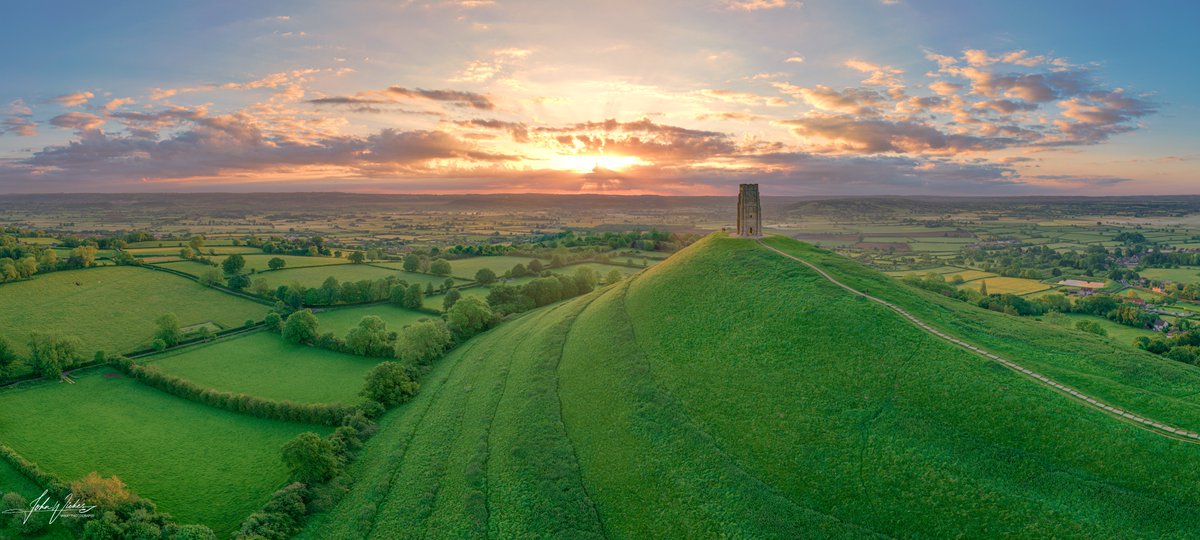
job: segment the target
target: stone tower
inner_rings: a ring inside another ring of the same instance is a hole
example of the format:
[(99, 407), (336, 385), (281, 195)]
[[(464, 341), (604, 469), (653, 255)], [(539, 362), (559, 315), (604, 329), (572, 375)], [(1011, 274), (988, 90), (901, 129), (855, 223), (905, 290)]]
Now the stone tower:
[(761, 208), (757, 184), (740, 184), (739, 189), (737, 216), (737, 235), (744, 237), (761, 237)]

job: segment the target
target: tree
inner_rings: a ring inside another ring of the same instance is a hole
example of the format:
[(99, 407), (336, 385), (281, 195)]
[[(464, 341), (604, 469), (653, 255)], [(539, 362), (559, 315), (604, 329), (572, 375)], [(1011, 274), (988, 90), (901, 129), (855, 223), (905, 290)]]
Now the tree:
[(222, 267), (226, 275), (232, 275), (241, 273), (245, 266), (245, 258), (239, 254), (235, 254), (227, 256), (222, 263)]
[(274, 257), (268, 260), (268, 268), (272, 270), (278, 270), (284, 268), (286, 265), (286, 260), (279, 257)]
[(201, 283), (208, 286), (214, 286), (222, 284), (222, 277), (220, 272), (214, 268), (209, 268), (202, 273), (199, 277), (200, 284)]
[(622, 278), (622, 274), (618, 270), (614, 269), (607, 274), (606, 279), (606, 284), (611, 284), (619, 282)]
[(414, 283), (408, 287), (404, 296), (403, 307), (414, 309), (419, 309), (423, 307), (424, 294), (420, 285)]
[(448, 278), (444, 280), (440, 288), (441, 292), (445, 293), (450, 290), (455, 286), (455, 282), (453, 278)]
[(36, 259), (31, 255), (21, 259), (17, 263), (16, 268), (19, 274), (23, 278), (28, 278), (37, 272), (38, 266)]
[(347, 334), (346, 344), (350, 352), (358, 355), (378, 357), (385, 356), (391, 356), (393, 349), (389, 339), (389, 334), (386, 327), (386, 323), (378, 316), (365, 316), (359, 321), (358, 325)]
[(180, 258), (187, 259), (191, 259), (195, 257), (195, 252), (189, 247), (184, 247), (180, 249), (179, 254)]
[(528, 276), (529, 272), (523, 264), (517, 263), (510, 271), (510, 276), (513, 278), (518, 278)]
[(440, 258), (433, 261), (430, 266), (430, 273), (440, 276), (447, 276), (451, 274), (452, 268), (450, 262), (444, 259)]
[(74, 248), (71, 252), (71, 259), (76, 260), (80, 267), (89, 267), (94, 265), (97, 249), (95, 246), (89, 245), (85, 245)]
[(14, 368), (19, 359), (8, 340), (0, 335), (0, 379), (7, 377)]
[(43, 251), (39, 259), (39, 264), (43, 271), (51, 271), (55, 270), (58, 264), (58, 259), (57, 252), (51, 249)]
[(495, 282), (497, 278), (495, 272), (488, 268), (482, 268), (476, 272), (475, 279), (479, 284), (487, 285)]
[(279, 313), (271, 312), (265, 316), (264, 323), (265, 327), (270, 331), (278, 333), (282, 332), (284, 325), (283, 320)]
[(205, 244), (205, 238), (201, 235), (198, 235), (191, 237), (188, 243), (189, 247), (194, 251), (198, 253), (201, 251)]
[(445, 297), (443, 299), (443, 310), (446, 311), (450, 310), (459, 300), (461, 298), (461, 294), (457, 289), (452, 289), (447, 292)]
[(413, 365), (427, 364), (440, 356), (451, 342), (452, 336), (445, 322), (441, 320), (418, 322), (403, 328), (398, 335), (396, 345), (396, 355), (400, 360)]
[(241, 290), (250, 285), (250, 280), (247, 276), (240, 274), (232, 274), (227, 279), (227, 287), (234, 290)]
[(989, 295), (987, 287), (986, 280), (982, 280), (981, 282), (980, 291), (979, 291), (982, 296), (989, 296)]
[(35, 371), (47, 378), (58, 378), (64, 369), (73, 365), (82, 360), (81, 345), (79, 338), (64, 336), (54, 333), (39, 333), (35, 332), (31, 336), (29, 343), (31, 365)]
[(461, 340), (479, 333), (491, 326), (494, 320), (494, 314), (486, 302), (477, 297), (468, 297), (457, 302), (449, 310), (447, 314), (447, 325), (456, 338)]
[(266, 279), (262, 278), (256, 278), (252, 284), (252, 292), (257, 295), (262, 296), (269, 297), (272, 291)]
[(351, 263), (357, 264), (361, 264), (365, 262), (365, 254), (361, 251), (355, 251), (350, 254), (348, 258)]
[(1101, 336), (1107, 336), (1107, 331), (1100, 324), (1094, 321), (1083, 320), (1076, 323), (1076, 328), (1082, 331), (1092, 333)]
[(381, 362), (368, 373), (361, 395), (366, 398), (389, 408), (407, 401), (417, 394), (420, 385), (413, 380), (409, 369), (397, 362)]
[(336, 472), (339, 466), (339, 462), (329, 442), (312, 432), (303, 432), (282, 446), (282, 459), (294, 477), (301, 482), (310, 483), (322, 482), (332, 477)]
[(424, 296), (431, 296), (435, 294), (435, 290), (432, 282), (428, 282), (424, 290)]
[(182, 337), (182, 333), (178, 317), (172, 313), (167, 313), (156, 319), (156, 330), (154, 334), (154, 339), (160, 339), (169, 346), (177, 345)]
[(116, 476), (105, 478), (100, 476), (97, 472), (93, 471), (83, 478), (70, 484), (71, 493), (75, 499), (105, 510), (114, 510), (129, 503), (136, 501), (138, 497), (128, 490), (125, 483)]
[(309, 309), (304, 309), (291, 314), (287, 318), (282, 331), (282, 335), (285, 340), (294, 343), (311, 343), (318, 335), (318, 331), (319, 322), (316, 316)]
[(416, 272), (420, 265), (420, 257), (414, 253), (409, 253), (404, 257), (403, 266), (404, 271), (409, 272)]

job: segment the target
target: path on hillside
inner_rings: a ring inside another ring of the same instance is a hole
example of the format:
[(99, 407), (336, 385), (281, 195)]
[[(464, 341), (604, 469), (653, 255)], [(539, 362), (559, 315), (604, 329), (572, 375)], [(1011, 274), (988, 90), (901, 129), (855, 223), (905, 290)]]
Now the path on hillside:
[(930, 334), (998, 363), (1007, 368), (1041, 383), (1078, 400), (1088, 406), (1161, 436), (1196, 444), (1200, 444), (1200, 434), (1171, 426), (1154, 420), (1141, 417), (1119, 408), (1115, 407), (1046, 376), (936, 329), (897, 305), (853, 288), (837, 280), (828, 273), (814, 264), (769, 245), (760, 239), (756, 241), (764, 247), (787, 258), (800, 262), (834, 284), (852, 293), (882, 305), (897, 313), (922, 330)]

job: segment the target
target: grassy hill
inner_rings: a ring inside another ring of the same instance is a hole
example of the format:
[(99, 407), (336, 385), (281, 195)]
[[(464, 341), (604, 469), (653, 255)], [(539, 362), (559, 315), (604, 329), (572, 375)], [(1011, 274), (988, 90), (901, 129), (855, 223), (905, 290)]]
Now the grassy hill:
[[(811, 270), (750, 240), (709, 236), (636, 277), (590, 295), (527, 314), (463, 345), (434, 368), (416, 399), (388, 414), (352, 470), (358, 480), (341, 504), (315, 518), (302, 538), (529, 537), (615, 538), (716, 537), (783, 538), (902, 536), (950, 537), (1200, 537), (1200, 447), (1158, 436), (1117, 420), (921, 331), (888, 309), (834, 286)], [(910, 288), (845, 259), (781, 237), (770, 245), (820, 265), (846, 282), (896, 303), (942, 328), (1122, 407), (1194, 430), (1200, 427), (1200, 369), (1115, 347), (1105, 339), (980, 310)]]

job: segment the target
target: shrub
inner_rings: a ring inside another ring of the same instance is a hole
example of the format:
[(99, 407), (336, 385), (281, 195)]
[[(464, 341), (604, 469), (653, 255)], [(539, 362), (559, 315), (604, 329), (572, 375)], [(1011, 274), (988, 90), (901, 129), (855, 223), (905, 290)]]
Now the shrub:
[(440, 320), (421, 322), (404, 327), (398, 334), (396, 345), (396, 356), (403, 361), (415, 365), (424, 365), (441, 356), (452, 341), (452, 336), (444, 321)]
[(318, 320), (311, 310), (306, 309), (295, 312), (289, 315), (283, 328), (282, 333), (284, 339), (293, 343), (311, 343), (317, 336)]
[(419, 389), (419, 384), (414, 381), (409, 368), (397, 362), (382, 362), (371, 370), (368, 374), (361, 395), (366, 398), (385, 407), (389, 408), (405, 402), (415, 396)]
[(293, 477), (302, 482), (319, 482), (327, 480), (335, 474), (340, 464), (331, 444), (314, 432), (303, 432), (282, 446), (282, 458), (284, 463), (289, 469)]
[(476, 297), (470, 297), (455, 303), (447, 313), (447, 320), (448, 326), (456, 339), (461, 341), (487, 329), (493, 324), (495, 317), (491, 309), (486, 302)]
[(1098, 322), (1084, 320), (1076, 322), (1076, 329), (1101, 336), (1107, 336), (1107, 331)]
[(282, 332), (284, 325), (283, 319), (278, 312), (272, 312), (267, 314), (264, 320), (264, 326), (269, 330), (273, 332), (280, 333)]

